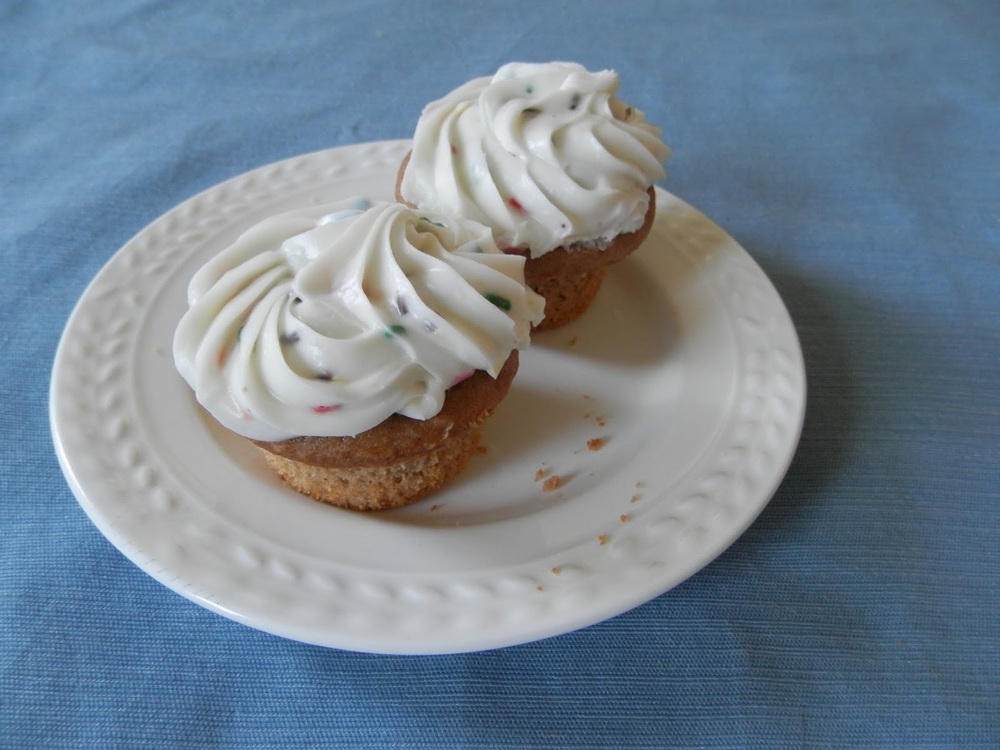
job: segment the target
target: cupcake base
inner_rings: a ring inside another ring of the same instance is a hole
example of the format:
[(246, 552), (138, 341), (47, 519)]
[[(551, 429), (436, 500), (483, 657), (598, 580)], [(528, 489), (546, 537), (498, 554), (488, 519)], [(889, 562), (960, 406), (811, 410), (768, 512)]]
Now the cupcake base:
[(600, 268), (593, 271), (575, 275), (542, 277), (534, 281), (528, 281), (526, 271), (526, 282), (535, 292), (546, 298), (545, 317), (533, 330), (537, 332), (558, 328), (569, 323), (577, 318), (587, 310), (600, 289), (606, 273), (606, 268)]
[(495, 380), (482, 370), (448, 390), (442, 411), (426, 421), (394, 415), (372, 429), (353, 437), (304, 437), (275, 442), (253, 441), (261, 450), (268, 464), (288, 486), (316, 500), (351, 510), (384, 510), (401, 507), (418, 501), (438, 490), (458, 476), (478, 449), (484, 422), (508, 392), (518, 366), (518, 354), (513, 351)]
[(655, 190), (651, 186), (648, 191), (649, 203), (642, 225), (636, 231), (617, 235), (608, 246), (598, 249), (579, 243), (557, 248), (534, 258), (526, 250), (525, 283), (546, 299), (545, 318), (533, 329), (538, 332), (554, 329), (567, 324), (579, 317), (587, 310), (599, 291), (609, 266), (622, 260), (640, 247), (650, 232), (655, 214)]
[(320, 467), (294, 461), (264, 450), (265, 460), (286, 485), (316, 500), (351, 510), (386, 510), (414, 503), (433, 493), (457, 477), (465, 467), (479, 445), (480, 430), (469, 430), (448, 443), (423, 455), (383, 466), (363, 467)]

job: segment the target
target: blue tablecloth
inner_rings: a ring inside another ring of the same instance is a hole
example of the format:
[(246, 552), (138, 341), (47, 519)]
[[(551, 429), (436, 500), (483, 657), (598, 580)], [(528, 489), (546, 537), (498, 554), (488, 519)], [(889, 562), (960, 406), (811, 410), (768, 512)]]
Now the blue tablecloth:
[[(971, 0), (632, 2), (477, 3), (327, 2), (27, 2), (0, 5), (0, 451), (0, 746), (473, 748), (1000, 747), (1000, 181), (1000, 3)], [(54, 456), (47, 415), (49, 373), (61, 329), (89, 280), (129, 237), (174, 205), (215, 183), (260, 165), (309, 151), (358, 142), (409, 137), (422, 104), (509, 60), (568, 59), (621, 72), (623, 97), (644, 109), (675, 150), (663, 186), (714, 218), (751, 253), (775, 283), (797, 324), (806, 364), (810, 396), (801, 444), (784, 482), (762, 516), (728, 551), (684, 584), (622, 616), (565, 636), (484, 653), (433, 657), (377, 656), (302, 645), (242, 626), (194, 605), (148, 577), (107, 542), (75, 502)]]

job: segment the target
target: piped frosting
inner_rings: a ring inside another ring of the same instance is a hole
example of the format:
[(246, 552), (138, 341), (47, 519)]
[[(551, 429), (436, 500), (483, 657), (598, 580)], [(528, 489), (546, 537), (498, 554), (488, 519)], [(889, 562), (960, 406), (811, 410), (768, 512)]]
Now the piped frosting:
[(512, 350), (527, 347), (531, 326), (542, 320), (544, 300), (523, 285), (523, 259), (500, 252), (487, 228), (474, 222), (390, 203), (354, 200), (291, 211), (260, 221), (200, 269), (189, 284), (188, 309), (174, 332), (174, 363), (203, 406), (226, 427), (253, 440), (274, 441), (299, 436), (354, 436), (396, 413), (426, 420), (441, 411), (447, 389), (480, 369), (495, 377)]
[(406, 202), (424, 209), (462, 215), (491, 227), (501, 249), (526, 248), (536, 257), (555, 248), (580, 243), (590, 247), (605, 247), (615, 236), (640, 228), (648, 206), (647, 188), (666, 175), (662, 165), (671, 152), (660, 138), (660, 130), (646, 122), (644, 113), (615, 97), (620, 80), (614, 71), (589, 72), (579, 64), (556, 62), (543, 64), (511, 63), (500, 68), (494, 76), (474, 79), (425, 107), (416, 127), (411, 155), (400, 185), (400, 195)]

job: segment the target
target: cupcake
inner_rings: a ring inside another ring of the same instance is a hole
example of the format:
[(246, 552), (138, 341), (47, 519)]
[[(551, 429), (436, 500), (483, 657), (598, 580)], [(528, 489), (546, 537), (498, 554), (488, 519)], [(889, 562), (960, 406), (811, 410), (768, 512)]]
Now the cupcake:
[(189, 308), (175, 329), (174, 363), (202, 406), (223, 426), (258, 445), (267, 462), (287, 485), (317, 500), (356, 510), (387, 509), (413, 503), (438, 489), (458, 475), (478, 447), (482, 424), (506, 395), (518, 366), (518, 351), (528, 344), (531, 326), (542, 320), (544, 301), (523, 284), (524, 259), (499, 252), (487, 227), (457, 217), (415, 211), (397, 203), (352, 201), (290, 211), (259, 222), (199, 270), (189, 284)]
[(474, 79), (426, 107), (417, 122), (411, 151), (399, 169), (396, 199), (420, 209), (467, 217), (491, 228), (498, 246), (506, 253), (526, 256), (525, 281), (546, 299), (546, 316), (539, 329), (555, 328), (576, 318), (587, 309), (599, 289), (607, 268), (636, 250), (648, 234), (655, 214), (654, 182), (666, 176), (662, 166), (671, 151), (660, 139), (660, 130), (646, 122), (642, 112), (616, 98), (618, 76), (614, 71), (589, 72), (578, 64), (556, 62), (544, 64), (511, 63), (500, 68), (494, 76)]

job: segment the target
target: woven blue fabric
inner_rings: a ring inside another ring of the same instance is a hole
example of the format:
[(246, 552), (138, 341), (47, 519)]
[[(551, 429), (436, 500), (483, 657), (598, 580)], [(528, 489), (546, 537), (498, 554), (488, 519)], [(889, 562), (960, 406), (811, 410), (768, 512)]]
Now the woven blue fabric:
[[(0, 263), (0, 747), (599, 748), (1000, 747), (1000, 138), (1000, 3), (971, 0), (630, 2), (475, 3), (333, 2), (26, 2), (0, 3)], [(621, 72), (623, 97), (644, 109), (675, 150), (663, 186), (708, 214), (744, 245), (773, 279), (796, 323), (806, 359), (809, 399), (802, 441), (786, 479), (757, 523), (713, 564), (670, 592), (611, 621), (549, 640), (485, 653), (435, 657), (378, 657), (297, 644), (226, 620), (173, 594), (131, 564), (100, 535), (75, 502), (54, 457), (47, 416), (48, 379), (61, 328), (89, 280), (124, 242), (167, 209), (215, 183), (265, 163), (331, 146), (409, 136), (422, 105), (467, 79), (522, 60), (568, 59)]]

